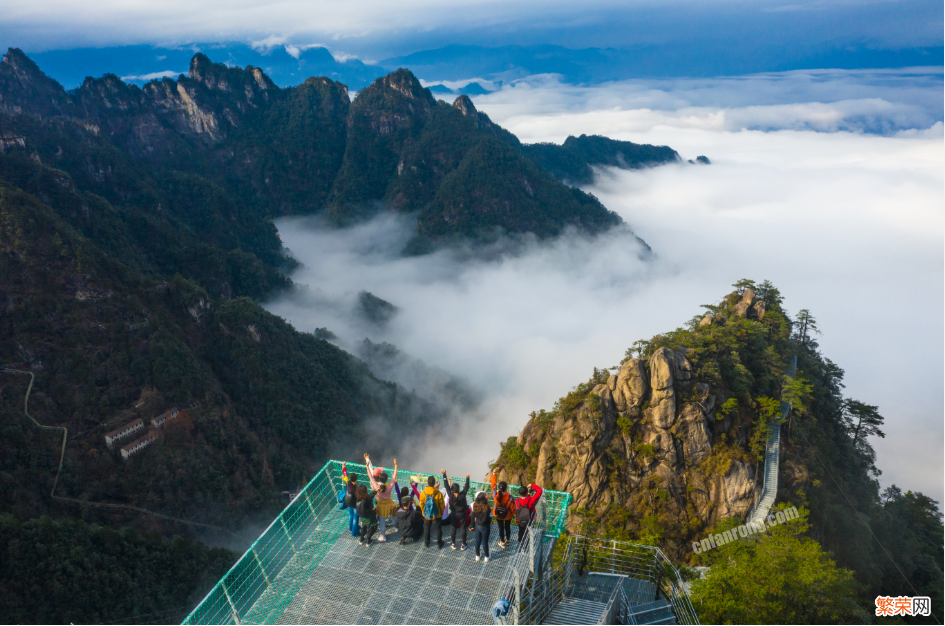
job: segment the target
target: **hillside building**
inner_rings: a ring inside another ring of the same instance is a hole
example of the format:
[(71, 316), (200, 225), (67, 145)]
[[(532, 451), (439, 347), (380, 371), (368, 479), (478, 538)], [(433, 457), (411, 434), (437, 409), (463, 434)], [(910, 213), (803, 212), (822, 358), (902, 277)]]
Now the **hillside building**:
[(155, 431), (151, 431), (144, 436), (121, 448), (121, 454), (124, 459), (127, 459), (131, 456), (142, 450), (156, 441), (158, 437), (158, 433)]
[(159, 428), (165, 425), (165, 423), (176, 418), (178, 415), (178, 411), (177, 407), (174, 407), (155, 417), (151, 421), (153, 428)]
[(106, 434), (105, 437), (106, 444), (110, 447), (117, 441), (125, 438), (133, 434), (138, 432), (144, 428), (144, 424), (143, 420), (139, 418), (120, 427)]

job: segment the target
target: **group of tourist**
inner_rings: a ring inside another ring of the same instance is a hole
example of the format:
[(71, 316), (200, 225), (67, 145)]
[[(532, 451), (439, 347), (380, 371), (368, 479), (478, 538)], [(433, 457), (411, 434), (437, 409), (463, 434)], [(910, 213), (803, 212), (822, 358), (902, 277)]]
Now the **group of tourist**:
[(513, 497), (505, 481), (497, 481), (495, 474), (491, 474), (491, 499), (485, 491), (478, 491), (469, 506), (470, 475), (465, 474), (465, 486), (450, 482), (445, 470), (441, 470), (442, 482), (432, 475), (423, 480), (419, 475), (410, 476), (409, 486), (399, 487), (397, 463), (395, 458), (393, 476), (372, 466), (369, 456), (364, 454), (368, 484), (358, 482), (359, 475), (347, 472), (346, 463), (342, 463), (342, 476), (345, 487), (339, 495), (339, 505), (349, 510), (349, 528), (352, 537), (358, 538), (361, 545), (370, 545), (376, 532), (378, 542), (385, 542), (388, 519), (395, 518), (401, 545), (422, 539), (426, 547), (430, 547), (432, 534), (436, 534), (438, 548), (443, 548), (443, 524), (450, 525), (450, 543), (453, 550), (467, 550), (467, 531), (475, 532), (475, 561), (489, 562), (489, 543), (493, 517), (497, 523), (499, 531), (498, 546), (505, 548), (512, 543), (511, 524), (513, 518), (518, 526), (517, 542), (520, 549), (526, 545), (526, 530), (543, 490), (539, 485), (520, 486), (517, 498)]

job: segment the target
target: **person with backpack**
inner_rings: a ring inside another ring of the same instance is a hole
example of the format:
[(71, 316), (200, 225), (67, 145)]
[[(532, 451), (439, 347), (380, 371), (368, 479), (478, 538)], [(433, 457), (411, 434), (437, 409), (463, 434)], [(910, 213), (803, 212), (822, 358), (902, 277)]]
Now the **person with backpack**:
[(374, 498), (376, 491), (368, 492), (366, 486), (362, 485), (358, 485), (356, 493), (357, 501), (356, 509), (360, 524), (360, 532), (359, 545), (371, 545), (372, 537), (378, 526), (378, 517), (375, 509)]
[[(534, 515), (535, 511), (535, 507), (543, 492), (542, 487), (532, 484), (528, 487), (522, 486), (518, 489), (520, 497), (515, 501), (516, 511), (515, 517), (518, 528), (518, 541), (521, 549), (524, 549), (523, 539), (528, 526)], [(531, 489), (531, 493), (529, 496), (529, 489)]]
[(349, 476), (346, 470), (346, 463), (342, 462), (342, 477), (345, 488), (345, 493), (342, 503), (349, 512), (349, 530), (353, 538), (359, 537), (359, 527), (358, 516), (356, 510), (356, 492), (358, 476), (354, 472)]
[(484, 563), (488, 563), (489, 559), (489, 545), (491, 526), (492, 509), (489, 505), (486, 493), (481, 491), (477, 493), (472, 509), (472, 517), (475, 524), (476, 541), (475, 545), (476, 561), (480, 561), (480, 546), (484, 546)]
[(495, 505), (493, 511), (499, 530), (499, 538), (498, 545), (504, 549), (511, 540), (511, 522), (515, 515), (515, 504), (511, 495), (508, 491), (508, 484), (504, 481), (498, 481), (494, 472), (491, 476), (492, 495)]
[[(394, 484), (388, 483), (388, 475), (379, 468), (373, 468), (369, 456), (365, 452), (364, 457), (371, 486), (377, 493), (376, 511), (379, 519), (379, 531), (378, 542), (386, 542), (386, 518), (393, 516), (397, 508), (396, 502), (392, 497)], [(393, 480), (396, 484), (397, 476), (397, 462), (394, 458), (394, 467)]]
[[(459, 483), (453, 483), (451, 490), (452, 494), (449, 503), (451, 514), (449, 519), (451, 526), (451, 549), (457, 550), (456, 540), (457, 530), (461, 530), (461, 550), (465, 550), (467, 546), (467, 540), (468, 518), (469, 508), (466, 496), (470, 487), (470, 477), (468, 473), (466, 475), (465, 487), (461, 489)], [(449, 480), (444, 470), (443, 475), (444, 483), (449, 485)]]
[(424, 519), (423, 528), (425, 547), (430, 547), (431, 531), (435, 531), (437, 535), (437, 542), (438, 548), (443, 548), (441, 517), (447, 509), (442, 493), (438, 490), (439, 486), (434, 476), (428, 476), (427, 485), (420, 494), (420, 508)]
[(423, 527), (423, 519), (420, 513), (413, 504), (413, 501), (408, 492), (400, 499), (400, 504), (395, 514), (397, 521), (398, 529), (400, 536), (399, 544), (401, 545), (419, 539), (421, 535)]

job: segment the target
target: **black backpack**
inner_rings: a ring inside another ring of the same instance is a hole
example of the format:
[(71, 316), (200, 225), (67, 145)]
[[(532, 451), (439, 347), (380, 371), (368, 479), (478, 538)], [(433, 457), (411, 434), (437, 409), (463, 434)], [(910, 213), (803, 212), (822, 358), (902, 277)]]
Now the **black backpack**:
[(497, 518), (501, 519), (506, 517), (508, 513), (508, 504), (510, 503), (511, 497), (510, 495), (506, 494), (506, 498), (504, 503), (500, 503), (499, 499), (502, 494), (501, 493), (496, 495), (494, 512)]
[(346, 495), (344, 497), (344, 505), (348, 508), (352, 508), (356, 506), (356, 498), (354, 493), (354, 489), (352, 488), (352, 484), (349, 484)]
[(358, 501), (356, 507), (357, 514), (359, 517), (370, 518), (374, 516), (374, 512), (373, 497), (369, 497)]
[(531, 512), (528, 507), (523, 505), (518, 507), (516, 513), (516, 522), (521, 526), (526, 525), (530, 522), (531, 518)]

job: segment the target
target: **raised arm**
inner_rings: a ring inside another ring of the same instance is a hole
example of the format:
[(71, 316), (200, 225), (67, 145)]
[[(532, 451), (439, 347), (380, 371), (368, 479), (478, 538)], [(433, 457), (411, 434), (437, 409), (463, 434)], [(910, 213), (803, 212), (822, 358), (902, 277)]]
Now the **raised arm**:
[(373, 467), (370, 460), (369, 456), (366, 452), (364, 455), (365, 463), (370, 484), (373, 489), (378, 490), (379, 486), (374, 477)]
[(470, 475), (467, 473), (465, 476), (465, 487), (461, 493), (464, 497), (467, 494), (470, 488)]
[(342, 477), (344, 482), (346, 483), (348, 482), (348, 478), (346, 470), (346, 462), (342, 462)]
[(533, 494), (529, 498), (527, 502), (530, 509), (534, 506), (540, 498), (544, 490), (539, 486), (534, 484), (528, 486), (533, 490)]
[(497, 492), (497, 479), (495, 473), (493, 472), (490, 479), (491, 484), (491, 488), (493, 500), (496, 498)]

